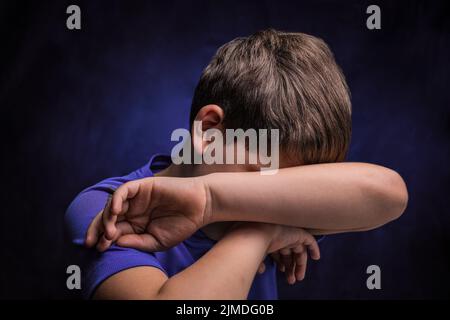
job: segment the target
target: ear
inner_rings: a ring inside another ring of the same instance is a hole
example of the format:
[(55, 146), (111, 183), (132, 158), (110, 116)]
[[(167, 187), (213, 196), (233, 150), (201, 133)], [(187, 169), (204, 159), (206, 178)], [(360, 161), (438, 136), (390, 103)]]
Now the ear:
[(224, 127), (223, 124), (224, 116), (224, 112), (222, 108), (217, 105), (206, 105), (199, 110), (194, 120), (191, 131), (191, 135), (193, 139), (192, 144), (193, 142), (194, 151), (198, 154), (203, 154), (203, 151), (210, 142), (211, 141), (204, 141), (203, 136), (204, 132), (209, 129), (215, 129), (219, 130), (223, 132)]

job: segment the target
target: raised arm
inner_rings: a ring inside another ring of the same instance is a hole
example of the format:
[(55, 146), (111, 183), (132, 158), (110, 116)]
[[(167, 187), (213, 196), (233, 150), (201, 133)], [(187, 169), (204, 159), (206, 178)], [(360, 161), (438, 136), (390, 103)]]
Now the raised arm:
[(367, 230), (384, 224), (399, 217), (405, 209), (408, 197), (406, 186), (402, 179), (395, 171), (379, 166), (361, 163), (334, 163), (303, 166), (283, 169), (274, 175), (261, 175), (257, 172), (237, 173), (213, 173), (202, 178), (208, 186), (211, 207), (209, 221), (255, 221), (282, 224), (311, 229), (316, 233), (328, 233)]
[(129, 233), (141, 233), (142, 247), (157, 251), (173, 246), (184, 240), (198, 229), (209, 223), (224, 221), (245, 221), (270, 223), (305, 228), (315, 234), (325, 234), (341, 232), (368, 230), (382, 225), (400, 216), (407, 205), (407, 189), (402, 179), (395, 171), (379, 166), (360, 163), (343, 163), (313, 165), (281, 169), (276, 175), (261, 175), (257, 172), (216, 173), (194, 178), (181, 178), (161, 177), (141, 179), (127, 183), (118, 188), (112, 198), (111, 205), (104, 212), (99, 214), (90, 227), (86, 241), (89, 246), (96, 244), (103, 229), (106, 235), (99, 241), (98, 247), (102, 250), (110, 246), (111, 240), (117, 240), (118, 245), (136, 247), (135, 235), (123, 235)]

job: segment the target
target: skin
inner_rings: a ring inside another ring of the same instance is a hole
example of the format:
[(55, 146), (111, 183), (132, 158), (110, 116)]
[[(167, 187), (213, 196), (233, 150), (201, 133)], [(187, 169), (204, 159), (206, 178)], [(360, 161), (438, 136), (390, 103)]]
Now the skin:
[[(147, 267), (132, 268), (112, 276), (99, 286), (95, 297), (104, 299), (115, 298), (173, 299), (206, 298), (212, 299), (245, 298), (255, 274), (264, 268), (261, 264), (266, 254), (271, 254), (291, 284), (303, 279), (306, 270), (307, 248), (318, 247), (311, 234), (325, 234), (373, 229), (399, 217), (405, 209), (408, 197), (406, 187), (402, 179), (395, 171), (379, 166), (361, 163), (339, 163), (302, 166), (289, 161), (281, 155), (280, 163), (281, 168), (276, 175), (260, 175), (258, 166), (240, 165), (173, 165), (154, 177), (128, 182), (117, 189), (103, 211), (99, 213), (90, 226), (86, 238), (87, 247), (96, 245), (99, 251), (105, 250), (114, 242), (121, 246), (135, 248), (146, 251), (164, 250), (180, 243), (201, 228), (212, 238), (221, 240), (208, 253), (190, 267), (169, 279), (158, 269)], [(223, 130), (223, 111), (219, 106), (209, 105), (199, 111), (196, 120), (202, 121), (204, 130), (211, 128)], [(193, 148), (200, 153), (207, 147), (208, 142), (194, 139)], [(311, 251), (312, 258), (319, 258), (318, 248)], [(246, 222), (235, 226), (234, 221)], [(198, 284), (203, 290), (196, 290)]]
[(162, 271), (155, 268), (147, 267), (132, 268), (119, 273), (109, 278), (97, 289), (94, 298), (101, 299), (246, 299), (259, 265), (267, 253), (287, 248), (297, 253), (297, 266), (293, 272), (303, 277), (306, 267), (306, 249), (310, 252), (312, 259), (320, 259), (319, 249), (315, 240), (310, 234), (300, 229), (284, 227), (273, 225), (244, 223), (233, 227), (213, 248), (192, 265), (169, 279)]

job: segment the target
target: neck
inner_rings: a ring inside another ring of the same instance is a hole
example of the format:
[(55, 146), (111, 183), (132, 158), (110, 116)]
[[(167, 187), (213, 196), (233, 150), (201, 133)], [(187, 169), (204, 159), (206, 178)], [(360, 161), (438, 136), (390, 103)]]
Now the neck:
[(193, 177), (201, 175), (197, 172), (199, 171), (194, 165), (186, 164), (177, 165), (171, 164), (165, 169), (155, 174), (155, 176), (177, 177)]

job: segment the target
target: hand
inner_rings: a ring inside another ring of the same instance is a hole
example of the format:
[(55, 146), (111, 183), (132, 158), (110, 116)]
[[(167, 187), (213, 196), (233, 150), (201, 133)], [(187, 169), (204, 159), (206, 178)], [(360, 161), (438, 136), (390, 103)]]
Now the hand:
[(188, 178), (156, 177), (137, 180), (126, 183), (119, 187), (114, 193), (103, 210), (96, 216), (89, 227), (86, 237), (86, 245), (91, 247), (97, 244), (97, 249), (101, 251), (106, 250), (114, 242), (123, 247), (131, 247), (145, 251), (159, 251), (167, 249), (180, 243), (209, 222), (210, 212), (209, 198), (207, 185), (199, 178)]
[[(306, 271), (308, 255), (308, 250), (312, 259), (316, 260), (320, 259), (320, 250), (316, 240), (313, 236), (303, 229), (299, 228), (276, 225), (264, 224), (260, 225), (267, 230), (265, 231), (273, 234), (271, 236), (272, 239), (268, 248), (268, 252), (276, 263), (278, 268), (281, 272), (285, 272), (287, 281), (289, 284), (293, 284), (297, 281), (301, 281), (304, 279)], [(258, 273), (264, 272), (265, 268), (263, 262), (258, 269)]]

